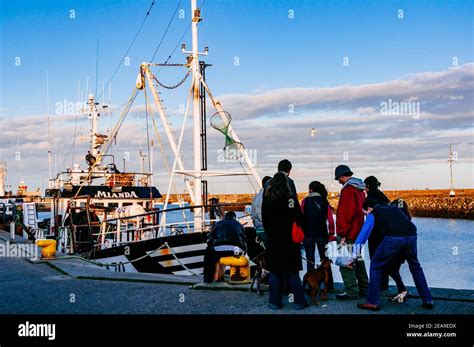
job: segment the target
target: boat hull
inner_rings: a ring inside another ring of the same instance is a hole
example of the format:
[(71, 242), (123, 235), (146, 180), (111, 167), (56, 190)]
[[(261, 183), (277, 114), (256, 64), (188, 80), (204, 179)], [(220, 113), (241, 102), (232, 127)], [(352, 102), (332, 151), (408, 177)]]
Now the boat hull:
[[(207, 244), (207, 233), (195, 232), (197, 233), (187, 233), (128, 243), (119, 246), (96, 251), (90, 254), (90, 258), (105, 264), (113, 264), (106, 266), (113, 271), (138, 272), (183, 275), (198, 275), (202, 274), (204, 263), (204, 255)], [(256, 234), (254, 228), (245, 228), (247, 237), (248, 253), (249, 258), (252, 259), (264, 250), (256, 241)], [(164, 246), (165, 243), (170, 247)]]

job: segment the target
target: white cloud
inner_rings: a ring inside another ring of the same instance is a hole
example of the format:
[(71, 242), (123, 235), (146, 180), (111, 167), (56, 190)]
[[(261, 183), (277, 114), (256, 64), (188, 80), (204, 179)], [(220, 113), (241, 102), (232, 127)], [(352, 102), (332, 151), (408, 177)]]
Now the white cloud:
[[(301, 190), (311, 178), (322, 177), (330, 184), (330, 158), (334, 157), (334, 165), (342, 161), (344, 151), (349, 153), (349, 165), (354, 166), (361, 175), (373, 174), (388, 178), (384, 184), (385, 188), (395, 187), (429, 186), (438, 187), (446, 182), (444, 170), (429, 173), (428, 168), (447, 165), (447, 143), (454, 143), (459, 155), (457, 183), (464, 186), (472, 186), (473, 132), (474, 63), (436, 72), (425, 72), (386, 82), (354, 86), (346, 85), (322, 88), (290, 88), (261, 92), (257, 94), (237, 94), (223, 95), (220, 100), (225, 109), (231, 112), (233, 125), (248, 150), (257, 150), (257, 166), (262, 175), (274, 173), (278, 160), (286, 156), (294, 165), (293, 174)], [(22, 154), (21, 175), (32, 185), (39, 185), (47, 177), (48, 115), (11, 117), (5, 116), (0, 117), (0, 154), (9, 161), (11, 180), (15, 180), (19, 174), (14, 157), (18, 144)], [(50, 116), (50, 135), (58, 169), (60, 152), (64, 166), (71, 164), (73, 138), (76, 131), (75, 161), (83, 162), (83, 157), (87, 150), (89, 138), (88, 120), (85, 116), (67, 115)], [(145, 124), (137, 124), (137, 117), (131, 114), (123, 126), (118, 138), (118, 146), (112, 147), (117, 161), (121, 164), (123, 153), (129, 151), (137, 159), (139, 146), (146, 149)], [(420, 103), (420, 115), (417, 119), (411, 115), (380, 114), (380, 103), (389, 100)], [(217, 166), (217, 150), (224, 146), (224, 137), (209, 126), (208, 130), (209, 168)], [(167, 177), (158, 146), (155, 146), (155, 170), (160, 173), (157, 185), (164, 189)], [(185, 162), (191, 163), (191, 136), (186, 136), (183, 146)], [(239, 191), (239, 184), (214, 184), (214, 189)], [(161, 126), (158, 126), (169, 162), (172, 163), (172, 156)], [(133, 105), (131, 113), (143, 113), (145, 105)], [(102, 134), (110, 125), (109, 119), (102, 118)], [(176, 118), (175, 130), (179, 135), (180, 117)], [(413, 177), (423, 177), (427, 181), (415, 182)], [(288, 113), (290, 104), (294, 105), (295, 113)], [(316, 136), (310, 137), (311, 128), (316, 128)], [(150, 137), (156, 139), (154, 132), (150, 127)], [(129, 167), (139, 168), (137, 161)]]

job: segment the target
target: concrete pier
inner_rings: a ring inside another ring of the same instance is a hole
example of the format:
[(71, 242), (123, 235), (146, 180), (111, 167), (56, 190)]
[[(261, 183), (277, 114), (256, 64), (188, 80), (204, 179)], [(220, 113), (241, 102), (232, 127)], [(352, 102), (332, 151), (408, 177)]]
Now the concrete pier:
[[(358, 309), (355, 301), (345, 302), (337, 301), (332, 293), (328, 301), (322, 302), (320, 307), (311, 303), (309, 309), (294, 311), (289, 303), (281, 311), (273, 311), (267, 308), (268, 295), (265, 291), (262, 296), (248, 292), (248, 286), (233, 286), (226, 284), (201, 285), (201, 276), (180, 276), (136, 273), (116, 273), (77, 258), (68, 258), (44, 261), (15, 257), (0, 257), (0, 314), (175, 314), (339, 314), (398, 314), (402, 315), (421, 314), (474, 314), (474, 290), (462, 290), (431, 288), (436, 305), (434, 310), (423, 310), (415, 288), (409, 287), (409, 291), (413, 296), (404, 305), (387, 301), (388, 296), (396, 291), (394, 287), (383, 293), (381, 311), (375, 313)], [(342, 283), (336, 283), (336, 288), (342, 291)]]

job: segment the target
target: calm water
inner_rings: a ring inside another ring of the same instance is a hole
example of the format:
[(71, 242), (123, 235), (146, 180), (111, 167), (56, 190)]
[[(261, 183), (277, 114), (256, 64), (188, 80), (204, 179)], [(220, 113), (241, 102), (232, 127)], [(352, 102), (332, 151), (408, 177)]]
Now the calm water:
[[(430, 287), (461, 289), (474, 289), (474, 275), (472, 263), (474, 259), (474, 221), (457, 219), (418, 218), (414, 218), (414, 222), (418, 229), (418, 257)], [(405, 284), (415, 286), (406, 261), (401, 268), (401, 274)], [(338, 268), (334, 266), (333, 269), (335, 281), (342, 282)], [(367, 270), (369, 269), (370, 263), (366, 248), (365, 255)], [(391, 280), (391, 284), (396, 284)]]

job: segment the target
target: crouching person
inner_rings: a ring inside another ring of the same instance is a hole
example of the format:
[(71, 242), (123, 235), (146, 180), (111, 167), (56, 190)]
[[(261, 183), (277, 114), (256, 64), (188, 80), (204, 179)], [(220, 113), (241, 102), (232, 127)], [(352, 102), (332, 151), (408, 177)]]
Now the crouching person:
[(223, 219), (214, 224), (208, 235), (208, 239), (207, 246), (204, 257), (204, 269), (203, 274), (205, 283), (212, 283), (216, 269), (216, 262), (222, 257), (238, 255), (242, 255), (247, 251), (245, 231), (241, 223), (237, 222), (235, 212), (230, 211), (225, 214)]
[(363, 207), (364, 213), (368, 214), (366, 220), (356, 241), (353, 256), (355, 258), (361, 254), (361, 247), (367, 240), (371, 232), (375, 228), (379, 228), (385, 231), (383, 239), (375, 252), (370, 265), (370, 281), (366, 303), (356, 305), (363, 309), (374, 310), (379, 310), (380, 288), (381, 279), (384, 271), (391, 271), (390, 275), (394, 278), (399, 277), (398, 270), (391, 269), (391, 263), (401, 256), (407, 260), (414, 282), (422, 300), (422, 306), (428, 309), (433, 309), (432, 297), (423, 271), (417, 257), (417, 228), (397, 206), (384, 206), (378, 205), (376, 201), (368, 199), (364, 202)]

